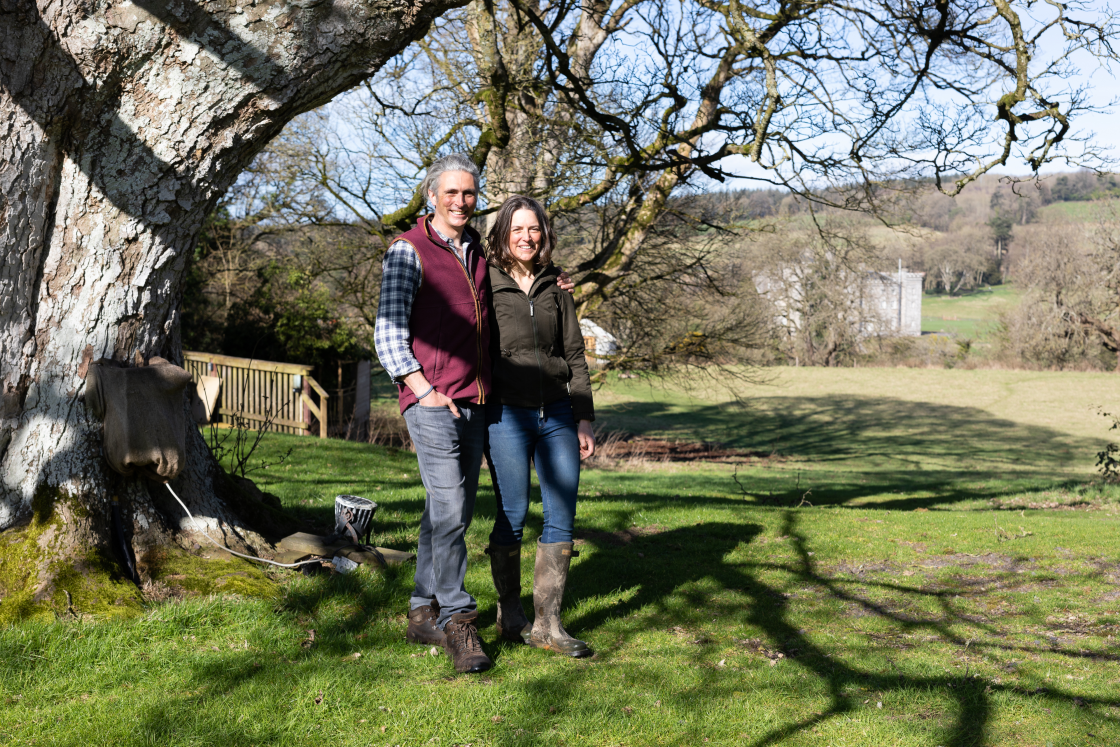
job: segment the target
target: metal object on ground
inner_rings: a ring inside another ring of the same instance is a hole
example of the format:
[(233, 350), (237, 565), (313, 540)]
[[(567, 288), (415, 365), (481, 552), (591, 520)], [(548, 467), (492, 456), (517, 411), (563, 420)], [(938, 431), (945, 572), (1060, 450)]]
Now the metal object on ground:
[(364, 535), (368, 544), (372, 522), (372, 518), (377, 508), (377, 504), (373, 500), (351, 495), (337, 495), (335, 501), (335, 529), (334, 536), (339, 538), (348, 537), (356, 544), (361, 544), (359, 537)]
[(359, 567), (359, 564), (347, 558), (340, 555), (335, 555), (332, 559), (332, 563), (336, 571), (343, 574), (347, 574), (355, 570)]

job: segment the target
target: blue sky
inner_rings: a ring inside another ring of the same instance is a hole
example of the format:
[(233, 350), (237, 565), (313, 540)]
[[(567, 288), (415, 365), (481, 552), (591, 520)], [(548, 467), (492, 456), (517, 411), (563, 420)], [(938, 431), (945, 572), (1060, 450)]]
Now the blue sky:
[[(1063, 103), (1068, 97), (1062, 95), (1065, 90), (1086, 86), (1093, 90), (1092, 100), (1105, 112), (1081, 114), (1074, 119), (1073, 138), (1093, 133), (1092, 142), (1099, 149), (1111, 152), (1112, 165), (1102, 164), (1112, 170), (1120, 171), (1120, 106), (1113, 102), (1120, 98), (1120, 63), (1110, 67), (1100, 65), (1100, 61), (1085, 53), (1073, 61), (1078, 69), (1070, 79), (1051, 81), (1045, 92)], [(747, 178), (729, 180), (721, 184), (697, 181), (698, 186), (709, 189), (764, 188), (768, 186), (765, 182)], [(729, 172), (741, 174), (762, 176), (766, 173), (753, 166), (746, 158), (734, 157), (726, 160), (722, 165)], [(1041, 64), (1059, 50), (1063, 41), (1058, 29), (1052, 29), (1046, 42), (1035, 58), (1036, 64)], [(1096, 13), (1107, 14), (1109, 9), (1107, 0), (1088, 0), (1083, 5), (1084, 11), (1078, 15), (1092, 16)], [(1009, 162), (1008, 166), (994, 173), (1026, 175), (1029, 169), (1021, 159)], [(1077, 168), (1077, 164), (1055, 161), (1044, 168), (1044, 173), (1067, 171)], [(355, 133), (347, 133), (347, 125), (344, 117), (336, 126), (343, 141), (356, 138)], [(1078, 153), (1078, 144), (1070, 142), (1070, 155), (1076, 157)], [(1003, 131), (1003, 124), (992, 121), (993, 131)], [(992, 90), (991, 99), (997, 99), (1004, 91)], [(1046, 18), (1049, 5), (1037, 6)], [(403, 191), (390, 202), (408, 197)], [(638, 54), (633, 50), (623, 50), (627, 54)], [(992, 156), (981, 152), (978, 156)]]
[[(1053, 80), (1044, 88), (1045, 92), (1063, 102), (1069, 100), (1063, 93), (1065, 89), (1073, 90), (1083, 86), (1090, 89), (1092, 103), (1104, 111), (1078, 114), (1074, 119), (1072, 131), (1067, 139), (1067, 151), (1072, 158), (1080, 155), (1080, 145), (1072, 140), (1086, 136), (1094, 147), (1105, 152), (1105, 156), (1111, 163), (1097, 163), (1109, 170), (1120, 171), (1120, 62), (1104, 62), (1082, 51), (1071, 60), (1077, 71), (1066, 80)], [(1040, 63), (1059, 51), (1062, 40), (1057, 28), (1050, 30), (1032, 62)], [(751, 164), (746, 158), (736, 157), (724, 162), (723, 166), (730, 172), (762, 176), (764, 172)], [(1090, 0), (1081, 4), (1082, 12), (1074, 14), (1082, 17), (1091, 16), (1094, 12), (1106, 15), (1115, 12), (1106, 0)], [(732, 179), (721, 185), (710, 185), (716, 189), (759, 188), (767, 185), (751, 179)], [(1027, 175), (1030, 169), (1021, 159), (1016, 161), (1014, 154), (1007, 167), (995, 170), (997, 174)], [(1062, 160), (1055, 160), (1042, 169), (1043, 174), (1075, 170), (1078, 166)]]
[[(1099, 148), (1107, 151), (1112, 163), (1108, 170), (1120, 171), (1120, 103), (1105, 107), (1106, 111), (1099, 113), (1088, 113), (1080, 115), (1075, 121), (1072, 134), (1076, 136), (1092, 134), (1091, 142)], [(1109, 102), (1120, 98), (1120, 82), (1115, 75), (1105, 70), (1098, 70), (1090, 83), (1102, 102)], [(765, 172), (750, 163), (746, 157), (735, 156), (726, 160), (723, 164), (727, 171), (746, 175), (757, 174), (761, 177)], [(728, 179), (723, 185), (712, 183), (711, 188), (719, 190), (767, 188), (766, 184), (753, 179)], [(1026, 175), (1030, 169), (1021, 161), (1010, 161), (1007, 168), (997, 169), (992, 173), (1001, 174)], [(1056, 161), (1043, 168), (1042, 173), (1068, 172), (1079, 168), (1064, 161)]]

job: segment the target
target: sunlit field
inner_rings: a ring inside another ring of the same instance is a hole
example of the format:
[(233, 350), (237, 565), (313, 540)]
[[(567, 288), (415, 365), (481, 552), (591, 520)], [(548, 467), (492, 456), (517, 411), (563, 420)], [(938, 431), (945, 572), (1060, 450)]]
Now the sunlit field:
[(922, 333), (948, 333), (959, 337), (982, 341), (989, 340), (995, 332), (1002, 314), (1011, 311), (1019, 302), (1021, 293), (1013, 285), (1005, 284), (966, 291), (955, 296), (926, 294), (922, 296)]
[[(597, 657), (578, 661), (494, 640), (494, 593), (483, 549), (495, 510), (486, 474), (469, 542), (468, 589), (480, 599), (483, 639), (496, 667), (482, 675), (455, 675), (447, 658), (403, 642), (411, 568), (308, 577), (280, 571), (274, 597), (189, 596), (125, 621), (74, 620), (24, 623), (0, 631), (0, 738), (4, 744), (313, 745), (1068, 745), (1120, 743), (1120, 679), (1116, 641), (1120, 626), (1117, 492), (1094, 476), (1095, 455), (1109, 437), (1108, 422), (1094, 411), (1120, 400), (1120, 378), (1113, 375), (906, 369), (776, 369), (769, 382), (727, 390), (711, 383), (660, 385), (614, 380), (597, 394), (600, 429), (719, 445), (720, 463), (617, 458), (584, 473), (577, 521), (580, 556), (574, 561), (564, 615), (568, 630), (592, 643)], [(334, 494), (355, 493), (378, 501), (374, 544), (411, 549), (423, 501), (414, 454), (362, 444), (270, 435), (258, 455), (272, 462), (291, 446), (290, 461), (252, 475), (313, 529), (329, 526)], [(526, 599), (530, 599), (531, 553), (526, 549), (522, 568)], [(529, 543), (540, 531), (539, 503), (530, 516)]]

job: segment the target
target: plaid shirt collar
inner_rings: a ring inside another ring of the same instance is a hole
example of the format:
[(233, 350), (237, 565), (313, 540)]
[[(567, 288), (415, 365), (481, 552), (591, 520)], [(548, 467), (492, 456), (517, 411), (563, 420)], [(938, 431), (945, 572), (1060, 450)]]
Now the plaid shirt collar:
[[(424, 227), (430, 238), (438, 237), (444, 244), (453, 249), (457, 248), (450, 238), (438, 230), (432, 223), (431, 216), (424, 217)], [(456, 251), (464, 260), (470, 250), (477, 244), (470, 235), (471, 231), (468, 227), (464, 229), (459, 241), (461, 249)]]

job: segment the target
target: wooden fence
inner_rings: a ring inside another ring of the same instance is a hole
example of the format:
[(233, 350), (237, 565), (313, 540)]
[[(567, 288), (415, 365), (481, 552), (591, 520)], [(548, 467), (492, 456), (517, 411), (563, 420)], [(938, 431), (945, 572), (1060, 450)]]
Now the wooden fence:
[[(237, 417), (244, 418), (250, 428), (261, 428), (284, 433), (309, 434), (313, 427), (313, 418), (317, 423), (319, 436), (325, 438), (328, 434), (329, 394), (310, 374), (312, 367), (304, 365), (255, 360), (205, 353), (184, 351), (185, 367), (197, 384), (201, 376), (217, 376), (221, 381), (219, 398), (213, 422), (230, 425)], [(314, 401), (313, 392), (319, 399)]]

